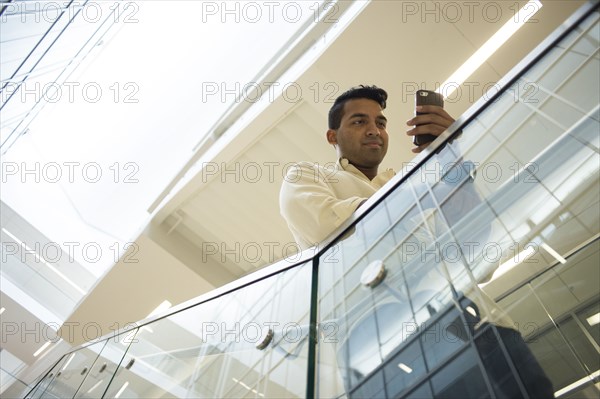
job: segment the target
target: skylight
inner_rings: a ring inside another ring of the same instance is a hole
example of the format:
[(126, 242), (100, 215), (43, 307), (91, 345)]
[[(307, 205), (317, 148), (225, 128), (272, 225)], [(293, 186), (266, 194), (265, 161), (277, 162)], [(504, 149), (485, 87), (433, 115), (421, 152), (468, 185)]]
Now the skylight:
[[(100, 243), (105, 256), (90, 267), (98, 274), (115, 261), (110, 246), (122, 255), (126, 243), (133, 240), (148, 219), (147, 208), (192, 154), (192, 149), (229, 106), (245, 99), (236, 95), (249, 85), (262, 85), (254, 80), (268, 61), (276, 56), (287, 42), (304, 28), (304, 24), (314, 20), (316, 10), (314, 2), (269, 3), (173, 1), (175, 2), (138, 2), (134, 8), (122, 9), (114, 37), (98, 46), (62, 88), (61, 92), (29, 126), (29, 130), (4, 157), (3, 162), (17, 170), (6, 183), (2, 199), (46, 235), (58, 241), (84, 240)], [(50, 212), (39, 212), (39, 198), (43, 198)]]

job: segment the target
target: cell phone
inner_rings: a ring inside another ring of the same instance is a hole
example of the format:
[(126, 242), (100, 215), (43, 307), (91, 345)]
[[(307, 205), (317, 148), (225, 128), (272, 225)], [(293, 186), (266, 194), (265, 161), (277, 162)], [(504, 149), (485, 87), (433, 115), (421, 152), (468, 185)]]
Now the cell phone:
[[(434, 105), (443, 107), (443, 96), (439, 93), (433, 91), (425, 90), (417, 90), (415, 97), (415, 106), (424, 105)], [(413, 136), (413, 143), (417, 146), (430, 142), (434, 141), (437, 137), (431, 134), (426, 134), (424, 135), (417, 135)], [(416, 112), (416, 115), (427, 114), (422, 112)]]

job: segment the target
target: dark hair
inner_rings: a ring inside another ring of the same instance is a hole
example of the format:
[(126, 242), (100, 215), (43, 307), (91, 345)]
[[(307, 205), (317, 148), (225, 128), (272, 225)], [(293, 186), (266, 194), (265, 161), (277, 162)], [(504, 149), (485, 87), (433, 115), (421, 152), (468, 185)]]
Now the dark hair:
[(386, 102), (388, 95), (386, 91), (376, 86), (371, 86), (359, 85), (361, 86), (354, 87), (346, 91), (337, 97), (333, 105), (329, 111), (328, 119), (329, 129), (337, 129), (340, 127), (344, 106), (347, 101), (353, 99), (361, 99), (363, 98), (372, 100), (378, 103), (382, 109), (386, 109)]

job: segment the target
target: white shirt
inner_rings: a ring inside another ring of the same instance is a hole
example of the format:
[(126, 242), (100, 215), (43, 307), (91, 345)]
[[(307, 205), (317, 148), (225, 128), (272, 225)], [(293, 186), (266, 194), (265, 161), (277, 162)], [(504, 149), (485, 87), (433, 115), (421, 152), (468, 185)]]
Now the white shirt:
[(321, 242), (354, 213), (362, 201), (366, 200), (392, 178), (395, 174), (392, 169), (388, 169), (370, 180), (346, 159), (342, 157), (333, 167), (324, 167), (320, 165), (308, 162), (301, 162), (290, 168), (283, 182), (280, 193), (280, 211), (300, 248), (304, 250)]

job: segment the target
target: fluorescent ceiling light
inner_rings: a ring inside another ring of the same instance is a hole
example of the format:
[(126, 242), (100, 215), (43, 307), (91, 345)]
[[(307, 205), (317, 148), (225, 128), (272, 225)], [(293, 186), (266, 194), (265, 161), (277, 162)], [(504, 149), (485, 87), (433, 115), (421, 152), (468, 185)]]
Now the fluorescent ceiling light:
[(98, 387), (103, 381), (103, 379), (100, 380), (93, 386), (86, 392), (89, 393), (90, 393)]
[(46, 349), (51, 343), (51, 341), (48, 341), (34, 353), (33, 356), (36, 357)]
[(154, 332), (152, 328), (148, 325), (145, 325), (141, 327), (141, 330), (145, 330), (149, 332), (149, 333), (153, 333)]
[(467, 306), (465, 309), (466, 311), (472, 315), (472, 316), (477, 317), (477, 313), (475, 309), (471, 306)]
[(68, 366), (75, 356), (76, 353), (75, 352), (71, 354), (71, 355), (65, 364), (62, 368), (61, 371), (64, 371)]
[(52, 265), (48, 262), (35, 251), (26, 244), (20, 240), (14, 235), (4, 228), (0, 229), (17, 243), (27, 250), (28, 253), (33, 253), (37, 261), (43, 263), (47, 266), (60, 277), (84, 296), (86, 292)]
[(482, 288), (488, 284), (495, 280), (532, 256), (536, 252), (534, 244), (526, 244), (527, 248), (522, 251), (509, 259), (500, 265), (494, 272), (490, 280), (486, 283), (479, 284), (479, 287)]
[(161, 304), (157, 306), (154, 310), (147, 315), (146, 318), (150, 318), (161, 313), (166, 310), (170, 308), (172, 305), (168, 300), (164, 300)]
[(243, 382), (235, 378), (232, 378), (233, 381), (250, 391), (251, 391), (255, 394), (257, 394), (262, 397), (264, 397), (264, 394), (260, 393), (255, 389), (252, 388)]
[(554, 393), (554, 398), (558, 398), (562, 396), (571, 391), (573, 391), (583, 385), (588, 383), (596, 378), (600, 376), (600, 370), (597, 370), (589, 375), (584, 377), (565, 387), (559, 390)]
[(509, 259), (498, 267), (498, 268), (494, 274), (495, 277), (498, 272), (498, 276), (502, 275), (509, 271), (513, 268), (526, 260), (530, 257), (535, 253), (535, 245), (530, 245), (515, 256)]
[(593, 326), (600, 323), (600, 313), (597, 313), (587, 318), (586, 320), (590, 326)]
[[(165, 300), (146, 316), (146, 318), (150, 318), (159, 314), (165, 311), (170, 308), (171, 308), (172, 304), (167, 300)], [(140, 328), (143, 330), (147, 330), (148, 332), (153, 333), (153, 329), (150, 326), (146, 325)]]
[(232, 380), (245, 388), (249, 390), (252, 388), (246, 384), (242, 381), (239, 380), (235, 378), (232, 378)]
[[(511, 18), (459, 68), (436, 90), (447, 97), (455, 91), (457, 87), (465, 81), (470, 76), (519, 29), (529, 19), (541, 9), (542, 3), (538, 0), (531, 0), (523, 6), (515, 16)], [(532, 13), (532, 6), (535, 11)], [(444, 89), (448, 86), (448, 90)]]
[(407, 365), (403, 363), (399, 363), (398, 366), (398, 367), (407, 373), (412, 373), (413, 369), (408, 366)]
[(551, 255), (562, 264), (564, 264), (567, 262), (565, 258), (560, 255), (560, 254), (547, 244), (546, 243), (542, 243), (539, 245), (543, 248)]
[(115, 398), (119, 398), (120, 396), (129, 384), (129, 383), (127, 380), (121, 387), (115, 396)]
[(3, 314), (6, 309), (4, 308), (6, 307), (1, 307), (0, 310), (0, 315)]

